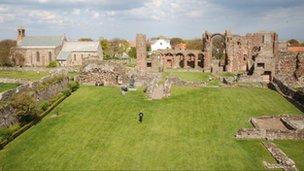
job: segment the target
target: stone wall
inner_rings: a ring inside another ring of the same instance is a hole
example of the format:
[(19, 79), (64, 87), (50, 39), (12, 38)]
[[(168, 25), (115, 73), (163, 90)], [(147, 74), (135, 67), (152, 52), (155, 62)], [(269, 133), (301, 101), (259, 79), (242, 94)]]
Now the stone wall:
[(34, 82), (22, 85), (14, 89), (6, 91), (0, 95), (0, 100), (2, 104), (0, 108), (0, 127), (8, 127), (13, 124), (18, 122), (18, 121), (15, 115), (14, 117), (15, 110), (11, 107), (10, 102), (9, 104), (11, 98), (15, 95), (26, 91), (32, 90), (34, 93), (34, 97), (38, 102), (44, 100), (49, 100), (53, 97), (54, 97), (63, 90), (67, 88), (69, 80), (67, 76), (60, 74), (56, 74), (58, 75), (54, 75), (47, 77), (41, 79), (41, 80)]
[(286, 84), (290, 86), (296, 86), (303, 87), (304, 85), (304, 53), (288, 52), (282, 52), (279, 54), (278, 69), (276, 74), (278, 78)]
[(263, 144), (267, 150), (268, 150), (278, 163), (279, 164), (270, 164), (266, 162), (264, 162), (265, 167), (268, 169), (282, 169), (291, 171), (292, 170), (297, 170), (295, 163), (292, 159), (291, 159), (280, 149), (273, 143), (269, 143), (263, 142)]
[(136, 37), (136, 51), (137, 55), (136, 53), (137, 68), (140, 70), (145, 70), (146, 68), (147, 49), (146, 45), (147, 41), (146, 39), (146, 35), (142, 34), (137, 34)]
[(118, 85), (127, 84), (129, 80), (129, 72), (127, 68), (119, 64), (113, 62), (103, 61), (92, 61), (92, 62), (85, 64), (81, 70), (80, 74), (77, 78), (77, 80), (81, 83), (89, 84), (94, 85), (106, 85), (104, 86), (113, 85)]
[(272, 84), (273, 88), (274, 88), (282, 94), (287, 97), (291, 99), (301, 106), (304, 107), (304, 92), (302, 91), (297, 91), (290, 87), (284, 84), (283, 82), (276, 78), (274, 78), (271, 84)]
[(238, 139), (261, 139), (276, 140), (274, 139), (281, 140), (304, 140), (304, 131), (283, 130), (269, 130), (253, 128), (242, 128), (236, 133), (235, 137)]

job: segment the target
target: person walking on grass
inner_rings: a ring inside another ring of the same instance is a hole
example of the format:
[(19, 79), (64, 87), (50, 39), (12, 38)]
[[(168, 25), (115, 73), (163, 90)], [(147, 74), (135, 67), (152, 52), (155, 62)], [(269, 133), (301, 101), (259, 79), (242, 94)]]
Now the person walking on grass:
[(142, 111), (138, 114), (139, 116), (139, 122), (142, 123), (144, 114)]

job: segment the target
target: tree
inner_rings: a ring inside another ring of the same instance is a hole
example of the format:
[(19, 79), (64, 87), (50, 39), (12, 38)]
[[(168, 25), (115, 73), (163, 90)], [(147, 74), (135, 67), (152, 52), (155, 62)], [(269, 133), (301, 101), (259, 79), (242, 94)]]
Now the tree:
[(77, 41), (94, 41), (90, 38), (81, 38)]
[(131, 47), (128, 53), (128, 55), (130, 58), (134, 58), (135, 60), (136, 56), (136, 48), (135, 47)]
[(186, 43), (185, 42), (183, 39), (179, 38), (172, 38), (170, 41), (171, 46), (174, 47), (178, 44), (182, 43)]
[(17, 44), (15, 40), (2, 40), (4, 41), (0, 41), (0, 66), (10, 66), (11, 64), (10, 56), (11, 54), (10, 55), (11, 49), (12, 47), (16, 47), (16, 43)]
[(222, 36), (216, 35), (218, 36), (214, 36), (212, 39), (212, 56), (216, 58), (217, 59), (224, 59), (225, 42), (225, 40)]
[(24, 55), (18, 52), (14, 52), (14, 54), (12, 56), (12, 62), (14, 66), (24, 66), (25, 59)]
[(38, 104), (33, 95), (28, 91), (26, 91), (21, 93), (15, 94), (12, 98), (11, 103), (12, 107), (16, 110), (15, 113), (19, 120), (22, 124), (25, 124), (30, 122), (36, 118), (38, 113)]
[(110, 57), (109, 52), (110, 44), (108, 40), (106, 39), (101, 39), (100, 42), (101, 47), (102, 47), (104, 59), (109, 59)]
[(298, 40), (294, 39), (291, 39), (287, 41), (290, 47), (291, 45), (291, 47), (300, 46), (301, 45)]
[(187, 49), (192, 50), (202, 50), (203, 46), (203, 43), (201, 39), (190, 39), (192, 40), (188, 40), (184, 41), (186, 42), (186, 45)]

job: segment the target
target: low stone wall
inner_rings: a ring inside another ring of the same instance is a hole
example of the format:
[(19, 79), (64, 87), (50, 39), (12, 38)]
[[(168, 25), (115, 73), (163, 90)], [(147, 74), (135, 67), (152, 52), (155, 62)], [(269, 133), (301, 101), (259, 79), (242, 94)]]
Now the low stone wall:
[(30, 83), (30, 81), (22, 79), (7, 78), (0, 78), (0, 83), (13, 83), (26, 84)]
[(11, 90), (9, 90), (1, 94), (0, 95), (0, 100), (2, 104), (0, 108), (0, 127), (8, 127), (13, 124), (17, 123), (16, 115), (15, 117), (14, 115), (15, 111), (11, 106), (9, 102), (12, 97), (17, 94), (27, 91), (31, 90), (34, 92), (34, 96), (37, 101), (48, 100), (49, 100), (68, 87), (68, 83), (69, 81), (68, 76), (60, 74), (56, 74), (56, 75), (49, 76), (41, 79), (41, 80), (23, 85)]
[(292, 170), (297, 170), (296, 166), (294, 161), (288, 157), (285, 153), (274, 144), (272, 143), (268, 143), (264, 142), (263, 144), (267, 150), (268, 150), (278, 163), (279, 164), (271, 164), (267, 162), (264, 161), (264, 164), (267, 169), (277, 169)]
[(283, 130), (270, 130), (251, 128), (242, 128), (236, 133), (235, 137), (238, 139), (264, 139), (275, 140), (273, 139), (282, 140), (303, 140), (304, 138), (304, 131)]
[(129, 72), (126, 67), (123, 66), (118, 64), (106, 61), (97, 61), (94, 63), (89, 63), (84, 66), (81, 70), (81, 72), (77, 79), (80, 83), (90, 84), (94, 85), (95, 84), (108, 86), (109, 85), (118, 85), (127, 84), (129, 80), (128, 73)]
[(304, 108), (304, 92), (300, 91), (297, 91), (286, 85), (283, 82), (276, 78), (273, 78), (273, 81), (271, 82), (272, 88), (276, 89), (278, 91), (285, 96), (293, 100)]
[(68, 72), (78, 72), (80, 68), (75, 66), (76, 67), (58, 67), (54, 68), (40, 67), (0, 67), (0, 70), (7, 71), (30, 71), (41, 72), (58, 73), (58, 71), (63, 72), (61, 71)]

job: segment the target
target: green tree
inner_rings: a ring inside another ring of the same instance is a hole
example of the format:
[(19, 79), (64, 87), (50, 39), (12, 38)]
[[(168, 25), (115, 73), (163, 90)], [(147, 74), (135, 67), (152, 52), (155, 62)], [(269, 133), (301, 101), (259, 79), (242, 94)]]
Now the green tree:
[(102, 47), (104, 59), (110, 59), (109, 50), (110, 46), (110, 42), (106, 39), (101, 39), (100, 42), (101, 47)]
[(16, 47), (16, 41), (14, 40), (2, 40), (4, 41), (0, 41), (0, 65), (3, 66), (10, 66), (11, 64), (10, 56), (11, 54), (10, 55), (11, 49), (12, 47)]
[(128, 55), (130, 58), (134, 58), (135, 60), (136, 56), (136, 48), (135, 47), (131, 47), (128, 53)]
[(37, 117), (38, 111), (38, 104), (33, 95), (31, 92), (26, 91), (26, 92), (19, 93), (14, 95), (12, 98), (11, 103), (12, 107), (16, 110), (15, 114), (18, 118), (21, 123), (24, 124), (31, 122), (31, 121)]
[(202, 50), (203, 46), (203, 44), (202, 40), (197, 38), (197, 39), (186, 40), (185, 43), (186, 41), (186, 45), (187, 49), (192, 50)]
[(289, 46), (293, 47), (296, 46), (300, 46), (301, 45), (298, 40), (294, 39), (291, 39), (287, 41), (289, 45)]
[(171, 46), (174, 47), (178, 44), (182, 43), (186, 43), (185, 42), (183, 39), (179, 38), (172, 38), (170, 41)]
[(218, 35), (212, 38), (212, 56), (216, 58), (217, 59), (224, 59), (225, 42), (225, 40), (222, 36)]

